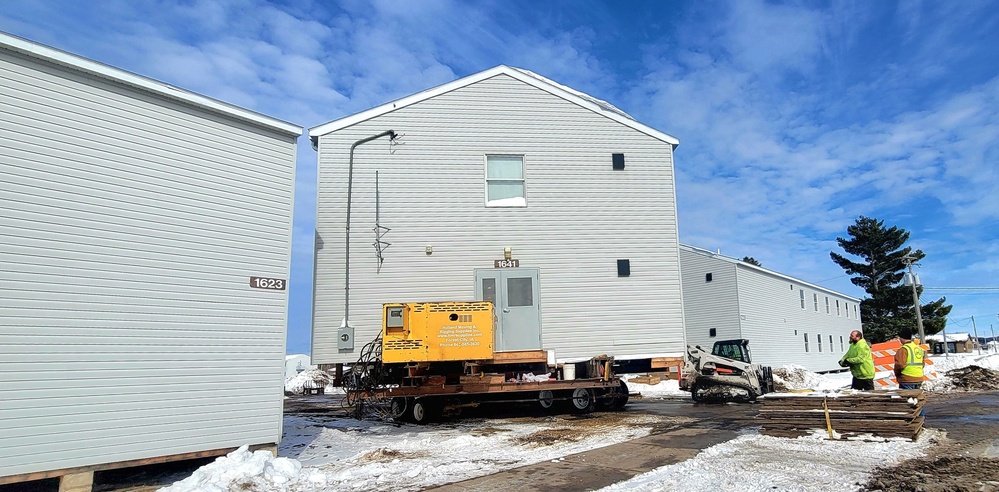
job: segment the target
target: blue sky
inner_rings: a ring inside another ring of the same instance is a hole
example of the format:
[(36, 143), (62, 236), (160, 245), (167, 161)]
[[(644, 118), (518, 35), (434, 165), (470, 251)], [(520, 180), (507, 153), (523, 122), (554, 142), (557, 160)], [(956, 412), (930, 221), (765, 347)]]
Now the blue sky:
[[(948, 331), (969, 331), (975, 315), (980, 334), (999, 324), (999, 54), (999, 6), (993, 2), (833, 2), (775, 3), (750, 0), (679, 2), (552, 1), (292, 1), (6, 0), (0, 3), (0, 30), (308, 127), (315, 126), (501, 64), (528, 69), (616, 105), (644, 123), (681, 139), (675, 156), (681, 241), (736, 257), (753, 256), (768, 268), (859, 297), (864, 295), (828, 257), (858, 215), (875, 217), (911, 231), (910, 244), (929, 254), (918, 269), (925, 287), (924, 302), (945, 295), (954, 306)], [(288, 351), (309, 352), (312, 248), (315, 204), (315, 154), (304, 137), (299, 148)]]

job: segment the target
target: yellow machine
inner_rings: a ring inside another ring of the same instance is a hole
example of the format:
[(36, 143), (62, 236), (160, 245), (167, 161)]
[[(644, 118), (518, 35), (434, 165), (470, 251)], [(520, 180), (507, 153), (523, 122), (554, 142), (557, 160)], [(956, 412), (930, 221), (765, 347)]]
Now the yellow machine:
[(494, 307), (490, 301), (469, 302), (393, 303), (383, 305), (382, 360), (387, 363), (487, 360), (493, 358), (494, 336)]

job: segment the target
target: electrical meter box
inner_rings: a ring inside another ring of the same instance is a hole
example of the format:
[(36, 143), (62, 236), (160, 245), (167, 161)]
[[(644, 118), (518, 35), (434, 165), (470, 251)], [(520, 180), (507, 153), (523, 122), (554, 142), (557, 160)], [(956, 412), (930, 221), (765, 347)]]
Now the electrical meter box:
[(385, 363), (484, 360), (493, 359), (495, 318), (493, 303), (485, 301), (465, 302), (394, 303), (383, 305), (382, 359)]

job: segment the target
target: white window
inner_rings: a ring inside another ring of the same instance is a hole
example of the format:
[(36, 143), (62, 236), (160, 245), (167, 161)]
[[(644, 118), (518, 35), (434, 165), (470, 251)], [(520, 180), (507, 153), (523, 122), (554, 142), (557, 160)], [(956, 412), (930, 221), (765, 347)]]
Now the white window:
[(810, 352), (809, 351), (809, 345), (808, 334), (806, 333), (803, 334), (804, 342), (804, 348), (806, 353)]
[(838, 338), (840, 339), (841, 351), (841, 352), (845, 352), (844, 339), (844, 338), (842, 335)]
[(837, 317), (841, 316), (841, 312), (839, 299), (835, 301), (836, 307), (836, 311)]
[(855, 303), (854, 308), (854, 319), (859, 319), (859, 316), (857, 310), (857, 306)]
[(492, 207), (527, 207), (524, 173), (524, 155), (486, 155), (486, 205)]
[(806, 307), (805, 295), (803, 289), (799, 291), (800, 299), (800, 303), (801, 309), (805, 309)]
[(829, 350), (830, 352), (834, 352), (833, 337), (833, 335), (829, 335)]
[(844, 302), (844, 316), (847, 318), (849, 318), (849, 304), (846, 302)]
[(818, 297), (816, 293), (813, 293), (813, 299), (814, 311), (817, 312), (819, 311)]
[(826, 312), (827, 314), (831, 314), (829, 298), (826, 295), (825, 300), (825, 306)]
[(822, 353), (822, 336), (819, 334), (817, 334), (817, 342), (818, 352)]

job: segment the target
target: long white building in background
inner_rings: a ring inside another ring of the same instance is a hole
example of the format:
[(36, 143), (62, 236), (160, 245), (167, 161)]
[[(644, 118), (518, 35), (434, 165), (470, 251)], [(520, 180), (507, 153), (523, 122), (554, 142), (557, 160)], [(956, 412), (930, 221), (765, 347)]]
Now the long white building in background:
[(849, 333), (861, 329), (860, 300), (804, 281), (707, 250), (681, 244), (680, 253), (687, 343), (709, 349), (715, 341), (744, 338), (749, 340), (754, 362), (777, 367), (787, 364), (800, 365), (813, 372), (839, 370), (838, 361), (849, 348)]
[(88, 489), (94, 469), (223, 453), (244, 444), (274, 446), (282, 436), (283, 385), (296, 147), (303, 128), (0, 32), (0, 305), (0, 484), (36, 477), (72, 476), (71, 483)]
[[(640, 123), (613, 106), (525, 70), (500, 66), (310, 129), (310, 136), (318, 151), (318, 198), (312, 360), (314, 364), (352, 363), (381, 329), (383, 303), (398, 302), (491, 300), (497, 305), (498, 323), (505, 337), (496, 341), (497, 351), (549, 348), (559, 361), (582, 360), (601, 353), (624, 359), (682, 355), (684, 343), (673, 163), (677, 139)], [(386, 136), (355, 147), (351, 188), (349, 326), (345, 326), (345, 239), (350, 149), (355, 143), (391, 130), (401, 137), (393, 143)], [(375, 227), (383, 228), (381, 253), (375, 246)]]

